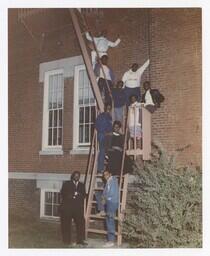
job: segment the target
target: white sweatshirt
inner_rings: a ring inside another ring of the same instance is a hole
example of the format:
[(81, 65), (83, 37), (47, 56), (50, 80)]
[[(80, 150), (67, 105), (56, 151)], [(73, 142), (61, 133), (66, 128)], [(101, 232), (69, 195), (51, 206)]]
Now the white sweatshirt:
[(124, 82), (124, 87), (133, 88), (140, 87), (141, 77), (146, 68), (148, 67), (149, 63), (149, 59), (135, 72), (134, 73), (131, 69), (124, 73), (123, 77), (122, 78), (123, 84)]
[[(107, 55), (107, 51), (109, 47), (115, 47), (119, 44), (121, 40), (119, 38), (114, 42), (109, 41), (108, 39), (102, 36), (100, 37), (93, 37), (96, 47), (99, 53), (99, 55), (100, 57), (104, 55)], [(88, 40), (92, 42), (93, 42), (92, 38), (89, 33), (90, 32), (86, 32), (85, 34), (87, 39)]]

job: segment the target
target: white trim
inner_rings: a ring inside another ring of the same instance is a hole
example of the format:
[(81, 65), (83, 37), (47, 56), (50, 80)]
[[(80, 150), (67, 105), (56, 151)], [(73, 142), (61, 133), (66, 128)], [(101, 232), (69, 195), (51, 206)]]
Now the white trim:
[[(72, 174), (52, 173), (47, 173), (31, 172), (27, 171), (29, 172), (9, 172), (9, 179), (18, 179), (35, 180), (51, 180), (60, 181), (69, 180), (71, 175)], [(82, 174), (81, 175), (82, 177)]]
[(51, 149), (46, 149), (39, 151), (39, 155), (63, 155), (63, 150), (55, 148), (56, 149), (53, 149), (49, 148)]
[(88, 155), (90, 151), (88, 146), (87, 148), (83, 149), (85, 148), (78, 148), (71, 150), (70, 149), (70, 154), (73, 155)]
[(74, 68), (76, 65), (80, 65), (84, 63), (83, 59), (84, 58), (80, 55), (72, 57), (66, 58), (65, 58), (52, 61), (43, 63), (40, 63), (39, 68), (39, 82), (42, 83), (44, 82), (44, 77), (45, 72), (46, 72), (59, 69), (63, 69), (64, 71), (63, 76), (64, 74), (64, 78), (74, 77)]
[[(43, 155), (45, 151), (48, 155), (52, 154), (55, 155), (59, 154), (60, 156), (62, 149), (62, 145), (52, 146), (48, 146), (48, 124), (49, 120), (48, 109), (48, 101), (49, 83), (49, 79), (50, 75), (62, 74), (62, 76), (64, 72), (63, 69), (59, 69), (55, 70), (52, 70), (45, 72), (44, 79), (44, 86), (43, 103), (43, 107), (42, 126), (42, 150), (40, 151), (40, 155)], [(64, 111), (64, 84), (63, 87), (63, 96), (62, 94), (63, 100), (63, 113)], [(63, 129), (62, 131), (62, 138), (63, 136)], [(63, 143), (63, 138), (62, 141)]]
[(74, 150), (78, 150), (78, 130), (79, 116), (78, 99), (78, 89), (79, 79), (79, 75), (78, 75), (80, 70), (84, 69), (84, 65), (78, 65), (80, 66), (75, 66), (74, 73), (74, 107), (73, 114), (74, 112), (73, 121), (73, 148)]
[[(79, 86), (79, 71), (82, 70), (86, 70), (84, 63), (83, 65), (81, 65), (75, 66), (74, 71), (74, 93), (73, 120), (73, 150), (70, 151), (70, 154), (88, 154), (91, 143), (83, 143), (80, 147), (78, 142), (79, 140), (79, 131), (78, 127), (79, 121), (79, 109), (78, 98), (79, 92), (78, 94)], [(90, 104), (93, 106), (95, 106), (95, 104)]]

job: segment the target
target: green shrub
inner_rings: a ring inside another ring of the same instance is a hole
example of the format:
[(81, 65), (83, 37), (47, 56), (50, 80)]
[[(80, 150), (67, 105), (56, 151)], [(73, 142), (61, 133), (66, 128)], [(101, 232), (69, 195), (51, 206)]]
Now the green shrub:
[(124, 237), (132, 247), (150, 248), (195, 247), (202, 247), (202, 175), (200, 169), (191, 167), (178, 168), (176, 162), (176, 156), (168, 156), (166, 152), (160, 147), (156, 147), (156, 152), (153, 156), (151, 161), (146, 162), (142, 168), (137, 163), (135, 173), (135, 181), (131, 186), (132, 190), (128, 193), (132, 196), (127, 205), (127, 212), (123, 226), (123, 233)]

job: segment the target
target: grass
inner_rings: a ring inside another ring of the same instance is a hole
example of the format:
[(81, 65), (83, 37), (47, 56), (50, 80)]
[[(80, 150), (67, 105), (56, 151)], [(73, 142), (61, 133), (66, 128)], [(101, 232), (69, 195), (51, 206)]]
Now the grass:
[[(59, 222), (40, 221), (40, 219), (34, 218), (27, 214), (23, 214), (21, 215), (12, 213), (9, 217), (9, 248), (69, 248), (82, 248), (77, 246), (68, 246), (63, 244), (61, 236), (60, 226)], [(106, 240), (105, 236), (95, 234), (91, 234), (88, 239), (88, 248), (102, 248)], [(73, 226), (72, 234), (74, 241), (75, 227)], [(120, 248), (128, 248), (128, 244), (123, 244)]]
[(9, 248), (69, 248), (63, 244), (61, 238), (60, 225), (59, 223), (45, 222), (38, 220), (40, 219), (35, 219), (26, 215), (21, 215), (23, 216), (13, 214), (9, 216)]

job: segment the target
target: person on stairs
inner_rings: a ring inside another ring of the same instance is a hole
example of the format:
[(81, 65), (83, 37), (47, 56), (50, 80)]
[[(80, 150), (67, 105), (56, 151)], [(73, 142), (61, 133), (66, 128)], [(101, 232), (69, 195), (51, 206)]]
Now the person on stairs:
[[(113, 175), (118, 175), (118, 177), (121, 173), (122, 161), (123, 157), (124, 141), (124, 135), (120, 133), (121, 125), (122, 124), (118, 121), (114, 121), (113, 126), (113, 132), (110, 134), (106, 136), (105, 143), (105, 151), (107, 163), (107, 167), (112, 174)], [(129, 156), (125, 155), (123, 173), (124, 174), (133, 172), (132, 171), (134, 163), (133, 162), (130, 158)]]
[(105, 106), (104, 112), (99, 114), (97, 118), (95, 123), (95, 127), (97, 131), (97, 138), (99, 147), (98, 164), (98, 168), (97, 166), (98, 173), (103, 173), (104, 169), (105, 153), (105, 136), (110, 133), (112, 132), (112, 118), (111, 114), (112, 106), (108, 104)]
[(103, 172), (103, 177), (106, 182), (103, 192), (100, 199), (101, 200), (100, 205), (101, 203), (101, 212), (98, 214), (102, 216), (104, 215), (106, 216), (106, 220), (107, 238), (107, 243), (103, 246), (106, 247), (112, 247), (114, 246), (115, 236), (115, 218), (117, 210), (119, 206), (119, 188), (118, 181), (117, 177), (113, 176), (112, 176), (111, 172), (107, 169)]
[(126, 101), (124, 89), (121, 87), (123, 87), (123, 83), (122, 81), (118, 81), (117, 84), (114, 85), (112, 89), (112, 96), (114, 104), (114, 120), (119, 121), (123, 124), (123, 120), (124, 108)]
[(158, 89), (152, 89), (149, 81), (145, 81), (143, 84), (143, 89), (144, 87), (145, 92), (142, 96), (142, 103), (144, 103), (144, 107), (150, 112), (152, 113), (159, 108), (160, 108), (160, 102), (161, 104), (164, 100), (164, 96), (160, 93)]
[(141, 108), (141, 103), (137, 101), (138, 99), (139, 98), (135, 95), (131, 95), (130, 98), (129, 114), (128, 125), (129, 129), (130, 137), (131, 138), (138, 143), (138, 148), (140, 145), (140, 141), (142, 137), (142, 129), (141, 122), (142, 118), (141, 117), (142, 113)]
[[(106, 38), (107, 36), (107, 30), (102, 30), (99, 35), (98, 37), (91, 37), (89, 32), (87, 32), (85, 33), (86, 39), (90, 41), (91, 43), (94, 40), (95, 45), (98, 52), (100, 59), (103, 55), (107, 55), (107, 50), (108, 52), (109, 47), (117, 47), (121, 40), (119, 38), (114, 42), (110, 41)], [(93, 67), (94, 69), (97, 62), (97, 54), (93, 47), (92, 46), (93, 50), (91, 52), (91, 56)]]
[(63, 241), (65, 244), (70, 245), (72, 241), (72, 219), (73, 219), (76, 225), (77, 235), (77, 241), (76, 239), (77, 244), (82, 245), (87, 245), (87, 242), (85, 240), (85, 230), (84, 207), (84, 200), (86, 196), (85, 187), (85, 185), (79, 181), (80, 177), (80, 172), (76, 171), (71, 175), (71, 180), (63, 183), (62, 188), (60, 192), (61, 196), (60, 214), (61, 220), (61, 230)]
[[(107, 55), (103, 55), (101, 58), (102, 68), (101, 65), (98, 63), (96, 64), (94, 70), (95, 75), (98, 83), (99, 89), (105, 104), (110, 104), (112, 103), (111, 96), (111, 92), (114, 82), (114, 74), (112, 70), (108, 65), (108, 57)], [(104, 75), (105, 73), (105, 77)]]
[(137, 101), (140, 101), (141, 95), (140, 87), (141, 83), (141, 79), (142, 75), (146, 69), (149, 65), (150, 62), (149, 59), (140, 67), (137, 63), (132, 64), (131, 69), (130, 69), (126, 72), (124, 74), (122, 78), (122, 80), (124, 84), (125, 93), (126, 97), (126, 103), (128, 107), (129, 105), (129, 100), (131, 95), (136, 95), (137, 97)]

